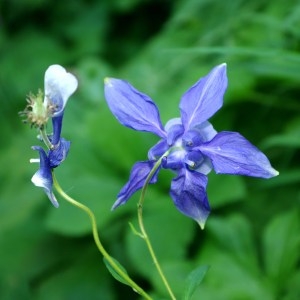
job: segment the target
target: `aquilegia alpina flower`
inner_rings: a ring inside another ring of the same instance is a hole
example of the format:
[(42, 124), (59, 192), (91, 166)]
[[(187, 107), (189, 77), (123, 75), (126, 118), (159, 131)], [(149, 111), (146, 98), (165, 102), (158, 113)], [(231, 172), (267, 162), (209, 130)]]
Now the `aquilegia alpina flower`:
[[(34, 175), (31, 180), (37, 187), (42, 187), (50, 200), (55, 207), (58, 207), (58, 203), (52, 191), (53, 181), (52, 170), (61, 164), (65, 159), (68, 153), (70, 146), (70, 142), (61, 137), (62, 123), (65, 106), (70, 96), (74, 93), (77, 88), (78, 83), (76, 77), (68, 72), (60, 65), (52, 65), (46, 70), (44, 83), (45, 87), (45, 92), (44, 101), (42, 101), (42, 94), (40, 91), (37, 96), (30, 95), (29, 104), (23, 113), (23, 114), (27, 115), (27, 121), (40, 129), (42, 138), (49, 148), (47, 152), (41, 146), (33, 146), (32, 149), (39, 151), (39, 159), (31, 159), (30, 162), (37, 162), (41, 165), (39, 169)], [(52, 124), (53, 134), (45, 136), (45, 127), (50, 117), (52, 120)]]
[[(137, 162), (132, 168), (129, 180), (121, 190), (116, 201), (113, 206), (113, 209), (125, 203), (135, 191), (142, 188), (148, 175), (157, 161), (161, 163), (160, 167), (173, 170), (177, 176), (172, 180), (170, 194), (178, 211), (196, 220), (203, 229), (210, 210), (206, 192), (207, 175), (213, 168), (216, 173), (232, 174), (268, 178), (278, 175), (277, 171), (273, 168), (265, 155), (238, 133), (225, 131), (217, 133), (207, 120), (222, 106), (224, 93), (227, 87), (226, 64), (221, 64), (210, 71), (208, 75), (202, 78), (197, 82), (183, 95), (179, 105), (181, 117), (169, 120), (164, 128), (161, 122), (158, 109), (153, 101), (146, 95), (138, 91), (126, 81), (110, 78), (105, 79), (105, 95), (109, 108), (121, 124), (136, 130), (152, 132), (162, 139), (148, 151), (148, 161)], [(157, 171), (149, 182), (154, 184), (157, 180)]]

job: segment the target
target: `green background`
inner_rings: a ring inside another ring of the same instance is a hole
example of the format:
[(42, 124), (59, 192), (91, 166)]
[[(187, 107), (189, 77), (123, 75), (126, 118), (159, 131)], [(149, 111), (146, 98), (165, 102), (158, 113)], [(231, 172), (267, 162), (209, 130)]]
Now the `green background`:
[(179, 213), (175, 208), (168, 193), (172, 174), (168, 171), (161, 172), (158, 183), (150, 187), (145, 202), (145, 223), (164, 270), (178, 298), (182, 297), (186, 275), (200, 265), (209, 265), (210, 269), (192, 299), (233, 300), (295, 300), (300, 299), (299, 241), (300, 169), (300, 3), (296, 0), (256, 0), (250, 1), (184, 0), (154, 1), (131, 0), (117, 1), (1, 0), (0, 5), (0, 126), (1, 130), (0, 155), (0, 299), (72, 300), (83, 299), (97, 300), (140, 299), (131, 289), (115, 281), (109, 274), (94, 244), (89, 221), (86, 215), (59, 197), (60, 209), (53, 208), (41, 189), (34, 187), (30, 180), (38, 165), (29, 164), (29, 160), (38, 154), (29, 148), (38, 144), (36, 130), (23, 124), (17, 113), (25, 108), (27, 94), (43, 88), (44, 72), (49, 65), (59, 63), (77, 76), (79, 83), (78, 90), (67, 104), (62, 135), (73, 142), (68, 158), (56, 172), (59, 182), (70, 195), (91, 207), (97, 216), (100, 234), (105, 246), (126, 268), (132, 277), (156, 299), (168, 299), (143, 243), (130, 229), (129, 222), (137, 224), (136, 205), (138, 193), (127, 204), (113, 212), (109, 211), (118, 192), (128, 178), (130, 169), (135, 161), (146, 159), (147, 151), (158, 140), (152, 134), (133, 131), (120, 125), (107, 108), (103, 94), (103, 78), (107, 76), (126, 79), (141, 91), (149, 95), (158, 104), (163, 122), (179, 115), (178, 104), (183, 93), (215, 65), (227, 62), (229, 84), (224, 100), (224, 106), (211, 120), (216, 130), (238, 131), (264, 152), (281, 175), (270, 180), (209, 174), (208, 193), (212, 211), (203, 232), (195, 222)]

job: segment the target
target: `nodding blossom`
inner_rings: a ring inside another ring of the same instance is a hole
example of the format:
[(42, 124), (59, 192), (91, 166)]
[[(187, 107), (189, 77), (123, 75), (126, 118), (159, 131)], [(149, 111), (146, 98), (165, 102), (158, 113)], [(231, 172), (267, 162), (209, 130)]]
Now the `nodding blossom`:
[(45, 71), (44, 86), (44, 99), (42, 102), (42, 94), (40, 91), (37, 96), (30, 95), (29, 104), (23, 113), (23, 114), (27, 115), (27, 122), (40, 129), (41, 133), (44, 131), (49, 118), (52, 120), (52, 127), (53, 133), (50, 135), (46, 135), (47, 143), (48, 148), (47, 153), (41, 146), (33, 146), (32, 149), (39, 151), (39, 158), (29, 160), (32, 162), (37, 162), (40, 164), (39, 169), (34, 175), (31, 180), (37, 187), (42, 187), (50, 200), (55, 207), (58, 207), (59, 205), (52, 190), (53, 184), (52, 170), (60, 165), (65, 159), (69, 151), (70, 146), (70, 142), (61, 137), (62, 123), (65, 107), (70, 96), (74, 93), (78, 86), (78, 82), (75, 76), (67, 72), (61, 65), (52, 65)]
[(271, 165), (267, 157), (257, 148), (237, 132), (223, 131), (218, 133), (208, 121), (223, 105), (223, 98), (227, 85), (226, 64), (221, 64), (212, 69), (209, 74), (199, 80), (182, 96), (179, 106), (181, 117), (169, 120), (163, 127), (160, 117), (158, 108), (150, 97), (136, 89), (126, 81), (112, 78), (105, 78), (105, 97), (110, 109), (118, 121), (123, 125), (135, 130), (152, 132), (161, 139), (148, 151), (148, 160), (135, 163), (132, 169), (129, 180), (119, 193), (113, 209), (127, 202), (134, 192), (142, 188), (146, 179), (156, 163), (160, 161), (160, 165), (149, 182), (156, 183), (158, 173), (161, 168), (172, 170), (176, 175), (171, 183), (170, 194), (176, 207), (180, 212), (193, 219), (203, 228), (210, 211), (206, 190), (208, 180), (206, 175), (213, 169), (217, 173), (269, 178), (279, 174)]

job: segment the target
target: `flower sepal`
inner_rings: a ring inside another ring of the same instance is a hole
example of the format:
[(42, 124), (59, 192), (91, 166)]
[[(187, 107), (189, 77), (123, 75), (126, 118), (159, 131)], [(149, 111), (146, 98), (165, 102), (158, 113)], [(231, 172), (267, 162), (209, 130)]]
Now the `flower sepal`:
[(44, 191), (53, 205), (54, 207), (58, 208), (59, 204), (53, 192), (53, 182), (52, 171), (50, 165), (50, 161), (46, 153), (42, 147), (38, 146), (33, 146), (32, 149), (38, 151), (39, 153), (40, 158), (38, 160), (34, 159), (33, 159), (29, 161), (33, 163), (38, 162), (40, 163), (40, 167), (38, 171), (34, 174), (31, 180), (32, 182), (35, 186), (43, 188)]

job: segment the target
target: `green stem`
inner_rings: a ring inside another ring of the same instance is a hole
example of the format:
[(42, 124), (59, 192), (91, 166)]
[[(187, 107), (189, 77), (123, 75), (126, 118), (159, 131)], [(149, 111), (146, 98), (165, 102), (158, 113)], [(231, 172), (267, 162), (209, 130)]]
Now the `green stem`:
[(146, 231), (145, 228), (143, 220), (143, 205), (147, 188), (150, 181), (153, 176), (158, 169), (164, 156), (168, 154), (171, 151), (168, 151), (157, 161), (147, 177), (141, 191), (141, 195), (139, 199), (138, 206), (138, 219), (139, 225), (142, 235), (142, 236), (146, 243), (150, 254), (157, 270), (169, 294), (172, 300), (176, 300), (176, 298), (173, 293), (167, 280), (162, 270), (155, 253), (150, 240)]
[(42, 138), (43, 142), (44, 142), (48, 149), (53, 149), (53, 146), (50, 141), (44, 128), (42, 129), (40, 129), (40, 134)]
[(121, 277), (139, 294), (148, 300), (152, 300), (152, 298), (138, 285), (118, 266), (112, 258), (107, 252), (104, 248), (100, 240), (95, 216), (91, 209), (77, 201), (72, 198), (66, 194), (60, 186), (53, 172), (52, 173), (54, 186), (58, 193), (66, 200), (73, 205), (79, 208), (87, 213), (91, 221), (92, 225), (93, 238), (97, 247), (100, 252), (113, 268), (118, 274)]

